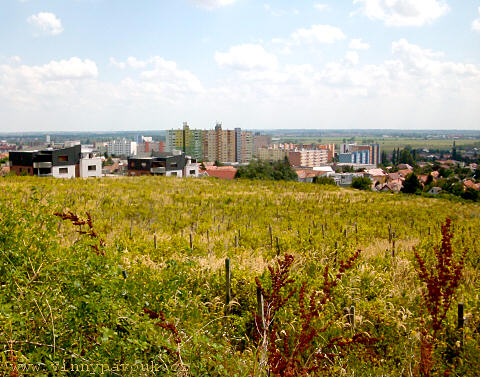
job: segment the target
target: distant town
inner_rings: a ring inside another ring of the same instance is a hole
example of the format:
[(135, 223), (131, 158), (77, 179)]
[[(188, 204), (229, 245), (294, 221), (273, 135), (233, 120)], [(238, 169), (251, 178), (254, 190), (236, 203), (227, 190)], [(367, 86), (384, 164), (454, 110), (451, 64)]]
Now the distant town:
[(414, 131), (409, 134), (389, 135), (386, 131), (368, 132), (355, 136), (359, 131), (322, 133), (304, 130), (294, 132), (250, 131), (239, 128), (225, 129), (219, 121), (213, 129), (193, 129), (186, 121), (181, 127), (150, 135), (80, 135), (79, 139), (66, 140), (66, 135), (51, 136), (11, 135), (0, 141), (1, 175), (24, 175), (63, 178), (80, 178), (153, 175), (183, 177), (215, 177), (221, 179), (233, 179), (237, 177), (252, 177), (237, 171), (256, 163), (272, 164), (286, 163), (295, 174), (294, 179), (301, 182), (333, 184), (344, 187), (350, 186), (384, 192), (421, 192), (432, 195), (446, 193), (474, 200), (478, 199), (480, 190), (480, 177), (478, 165), (480, 161), (480, 136), (475, 133), (460, 134), (431, 132), (428, 137)]

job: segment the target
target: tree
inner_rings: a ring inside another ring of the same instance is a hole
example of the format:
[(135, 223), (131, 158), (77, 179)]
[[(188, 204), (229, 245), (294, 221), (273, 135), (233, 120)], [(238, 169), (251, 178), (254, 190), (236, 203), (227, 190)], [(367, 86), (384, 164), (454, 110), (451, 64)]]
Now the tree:
[(433, 177), (431, 173), (429, 173), (427, 177), (427, 179), (425, 185), (430, 185), (433, 181)]
[(452, 160), (460, 160), (461, 158), (457, 152), (455, 141), (454, 139), (453, 143), (451, 157)]
[(319, 184), (322, 185), (331, 185), (336, 186), (335, 180), (333, 178), (325, 176), (318, 176), (313, 179), (313, 183)]
[(372, 183), (372, 182), (369, 178), (365, 177), (355, 177), (357, 178), (353, 178), (351, 187), (356, 189), (363, 190), (367, 191), (371, 189)]
[(465, 199), (474, 201), (478, 201), (480, 199), (480, 195), (479, 191), (474, 189), (470, 187), (468, 187), (461, 195), (462, 198)]
[(439, 175), (444, 178), (447, 178), (453, 174), (453, 171), (451, 169), (447, 169), (447, 168), (442, 167), (437, 171), (439, 171)]
[(416, 163), (414, 159), (410, 150), (410, 149), (405, 148), (400, 152), (400, 156), (398, 157), (397, 155), (398, 160), (398, 163), (402, 163), (411, 165), (412, 166), (416, 165)]
[(382, 151), (381, 156), (381, 163), (382, 165), (386, 165), (388, 164), (388, 160), (387, 153), (384, 151)]
[(291, 166), (287, 156), (283, 161), (278, 161), (273, 164), (273, 179), (276, 180), (296, 181), (298, 180), (298, 176), (295, 170), (291, 168)]
[(287, 159), (271, 163), (267, 161), (253, 160), (246, 166), (239, 167), (234, 178), (260, 179), (261, 180), (277, 180), (296, 181), (299, 177), (291, 167)]
[(414, 174), (416, 173), (412, 173), (408, 174), (403, 184), (403, 186), (401, 190), (403, 193), (407, 193), (412, 194), (418, 191), (419, 190), (421, 190), (422, 186), (418, 179), (418, 177)]

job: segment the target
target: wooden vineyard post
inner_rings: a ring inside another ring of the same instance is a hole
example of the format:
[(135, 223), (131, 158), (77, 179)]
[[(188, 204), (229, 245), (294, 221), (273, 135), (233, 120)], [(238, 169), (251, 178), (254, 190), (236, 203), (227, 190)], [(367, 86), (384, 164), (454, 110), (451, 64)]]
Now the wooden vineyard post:
[(209, 231), (207, 228), (207, 243), (210, 243), (209, 236)]
[(258, 325), (257, 323), (257, 327), (259, 327), (261, 331), (263, 331), (265, 326), (264, 311), (264, 302), (263, 295), (261, 290), (258, 286), (256, 289), (257, 297), (257, 311), (258, 319), (260, 320), (260, 324)]
[(269, 225), (269, 229), (270, 243), (271, 249), (273, 249), (273, 236), (272, 229), (271, 225)]
[(155, 232), (154, 237), (154, 249), (157, 249), (157, 236)]
[(229, 310), (229, 308), (228, 308), (231, 298), (231, 272), (230, 259), (226, 257), (225, 262), (225, 266), (226, 286), (225, 285), (226, 293), (226, 299), (225, 301), (226, 305), (225, 310), (225, 314), (228, 314)]
[(278, 236), (274, 237), (276, 238), (276, 253), (278, 257), (280, 255), (280, 251), (279, 238)]
[(334, 261), (334, 265), (336, 268), (337, 262), (338, 246), (338, 241), (335, 241), (335, 248)]
[(190, 248), (193, 252), (193, 236), (191, 232), (189, 236), (189, 242)]
[(238, 248), (238, 235), (235, 235), (235, 248)]
[(395, 245), (396, 233), (394, 230), (392, 237), (392, 258), (396, 257), (395, 256)]
[(352, 305), (349, 309), (349, 314), (348, 319), (349, 317), (349, 322), (353, 330), (355, 327), (355, 306)]
[(458, 303), (458, 318), (457, 329), (459, 330), (460, 338), (460, 344), (462, 348), (463, 346), (463, 330), (465, 318), (464, 317), (464, 304), (462, 303)]

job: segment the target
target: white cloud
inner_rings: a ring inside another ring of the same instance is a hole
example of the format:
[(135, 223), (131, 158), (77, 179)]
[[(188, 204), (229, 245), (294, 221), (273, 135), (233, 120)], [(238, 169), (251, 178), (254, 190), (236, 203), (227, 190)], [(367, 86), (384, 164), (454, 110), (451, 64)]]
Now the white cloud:
[(357, 52), (353, 51), (347, 51), (346, 55), (345, 56), (345, 60), (349, 63), (353, 65), (357, 65), (359, 61), (359, 56)]
[(383, 21), (388, 26), (421, 26), (431, 23), (445, 14), (449, 11), (449, 7), (444, 0), (353, 0), (354, 4), (360, 4), (362, 12), (370, 19)]
[(285, 10), (281, 9), (275, 9), (269, 4), (264, 4), (264, 6), (263, 6), (266, 12), (267, 12), (273, 16), (277, 17), (280, 16), (287, 14), (287, 13)]
[(314, 43), (331, 44), (337, 41), (345, 39), (346, 37), (343, 32), (339, 28), (329, 25), (312, 25), (309, 29), (301, 28), (292, 33), (291, 38), (292, 42), (297, 45), (304, 44), (316, 44)]
[(37, 28), (41, 34), (50, 35), (57, 35), (63, 32), (63, 28), (60, 19), (56, 17), (56, 15), (52, 13), (46, 12), (41, 12), (31, 16), (27, 18), (28, 23), (29, 23)]
[(216, 52), (214, 58), (219, 66), (239, 70), (247, 70), (258, 69), (262, 70), (269, 69), (276, 67), (278, 63), (277, 57), (274, 55), (265, 51), (261, 45), (251, 44), (241, 44), (243, 45), (232, 46), (226, 53)]
[(476, 65), (443, 61), (444, 54), (441, 52), (435, 52), (428, 49), (423, 49), (417, 45), (411, 44), (404, 39), (392, 43), (392, 55), (398, 59), (402, 63), (404, 72), (408, 73), (413, 77), (421, 78), (422, 82), (430, 84), (434, 87), (447, 87), (452, 84), (457, 85), (460, 81), (465, 80), (465, 83), (472, 78), (476, 80), (480, 79), (480, 67)]
[(155, 56), (144, 60), (140, 60), (135, 57), (128, 57), (126, 62), (120, 62), (110, 57), (111, 64), (122, 69), (128, 67), (134, 70), (140, 70), (138, 78), (127, 77), (122, 82), (122, 87), (128, 91), (132, 91), (130, 95), (137, 98), (152, 95), (159, 100), (174, 101), (183, 96), (190, 94), (196, 94), (201, 93), (204, 89), (199, 79), (189, 71), (181, 69), (177, 66), (176, 62), (166, 60), (159, 56)]
[(221, 7), (231, 5), (237, 1), (235, 0), (192, 0), (199, 6), (208, 9), (212, 9)]
[(316, 3), (315, 5), (314, 3), (314, 8), (320, 11), (329, 10), (330, 8), (328, 4), (320, 3)]
[(351, 39), (350, 43), (349, 44), (349, 48), (355, 50), (368, 50), (370, 47), (371, 46), (367, 43), (361, 41), (363, 40), (359, 39)]
[(290, 128), (300, 125), (306, 128), (362, 127), (377, 128), (478, 128), (480, 100), (480, 65), (449, 60), (442, 52), (433, 51), (401, 39), (392, 43), (391, 55), (388, 60), (374, 64), (364, 64), (355, 50), (348, 50), (343, 57), (320, 64), (285, 64), (259, 45), (246, 45), (234, 46), (225, 52), (217, 52), (215, 58), (219, 66), (233, 69), (209, 87), (204, 87), (195, 75), (172, 61), (156, 56), (145, 59), (130, 57), (121, 61), (111, 58), (112, 65), (125, 68), (122, 78), (111, 83), (101, 82), (95, 62), (74, 58), (30, 67), (16, 58), (0, 65), (0, 111), (5, 123), (28, 129), (33, 124), (60, 129), (65, 123), (78, 129), (87, 125), (103, 128), (113, 125), (123, 129), (170, 128), (179, 126), (178, 118), (190, 119), (200, 128), (209, 126), (212, 119), (222, 119), (226, 125), (238, 124), (244, 128), (258, 128), (267, 127)]
[(12, 70), (11, 73), (14, 73), (18, 77), (23, 77), (24, 79), (35, 80), (55, 81), (62, 80), (95, 79), (98, 75), (98, 71), (96, 63), (88, 59), (83, 60), (77, 57), (73, 57), (67, 60), (53, 61), (42, 66), (34, 66), (22, 65), (19, 67)]
[(126, 67), (126, 63), (117, 61), (115, 58), (111, 57), (110, 58), (110, 63), (111, 65), (116, 67), (120, 69), (125, 69)]
[(479, 17), (472, 22), (472, 30), (477, 31), (475, 32), (480, 32), (480, 6), (478, 9)]

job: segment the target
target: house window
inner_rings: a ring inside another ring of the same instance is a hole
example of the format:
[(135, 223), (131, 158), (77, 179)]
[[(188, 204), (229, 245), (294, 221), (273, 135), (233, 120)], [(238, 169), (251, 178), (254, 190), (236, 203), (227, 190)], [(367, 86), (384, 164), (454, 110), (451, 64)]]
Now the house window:
[(59, 168), (59, 174), (68, 174), (68, 168), (64, 167), (63, 168)]
[(172, 162), (171, 164), (170, 162), (170, 167), (177, 167), (177, 163), (176, 162)]
[(62, 155), (58, 156), (58, 161), (67, 162), (68, 160), (68, 155)]
[(190, 175), (195, 175), (196, 171), (194, 170), (190, 170), (190, 174), (189, 172)]
[(173, 172), (169, 175), (173, 176), (177, 176), (177, 172)]
[(96, 165), (89, 165), (88, 167), (88, 171), (96, 171), (97, 169), (96, 170)]
[(141, 165), (142, 168), (146, 168), (147, 167), (147, 163), (146, 162), (142, 162)]
[(134, 166), (135, 165), (133, 161), (129, 164), (131, 165), (129, 166), (133, 168)]

